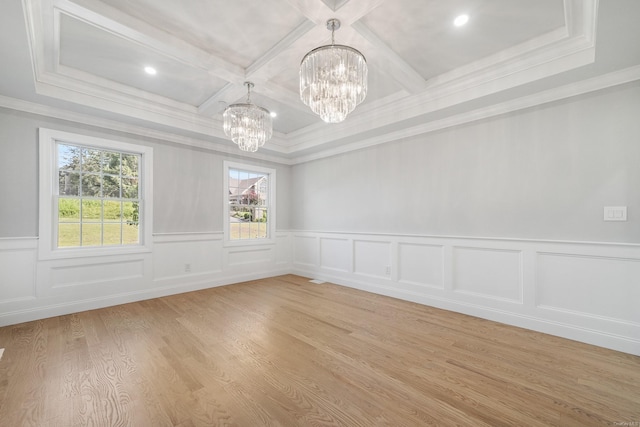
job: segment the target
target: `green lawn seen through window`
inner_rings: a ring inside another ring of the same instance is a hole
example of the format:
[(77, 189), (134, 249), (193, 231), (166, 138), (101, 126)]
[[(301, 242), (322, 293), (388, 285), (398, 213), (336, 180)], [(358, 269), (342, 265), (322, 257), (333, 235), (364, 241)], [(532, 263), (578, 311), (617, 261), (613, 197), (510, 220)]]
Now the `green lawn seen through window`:
[(86, 222), (82, 223), (82, 241), (80, 240), (81, 230), (80, 223), (76, 222), (60, 222), (58, 226), (58, 247), (100, 246), (119, 245), (130, 245), (139, 243), (139, 228), (138, 224), (103, 223), (105, 224)]

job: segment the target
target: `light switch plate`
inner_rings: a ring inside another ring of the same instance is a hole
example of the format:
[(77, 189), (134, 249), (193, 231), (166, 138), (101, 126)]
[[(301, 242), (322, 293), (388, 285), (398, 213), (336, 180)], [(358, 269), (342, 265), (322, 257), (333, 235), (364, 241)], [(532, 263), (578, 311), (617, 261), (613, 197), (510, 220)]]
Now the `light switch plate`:
[(604, 221), (627, 221), (627, 206), (604, 206)]

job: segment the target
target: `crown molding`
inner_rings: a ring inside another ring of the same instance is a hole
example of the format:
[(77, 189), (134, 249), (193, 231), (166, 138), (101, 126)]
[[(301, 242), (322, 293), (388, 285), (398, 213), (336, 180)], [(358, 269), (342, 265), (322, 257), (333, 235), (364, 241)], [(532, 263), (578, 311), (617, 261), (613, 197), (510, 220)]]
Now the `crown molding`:
[(640, 65), (599, 76), (512, 100), (448, 117), (397, 131), (382, 134), (338, 147), (307, 155), (297, 156), (292, 159), (293, 164), (303, 163), (328, 157), (377, 145), (408, 138), (456, 126), (513, 112), (520, 110), (565, 99), (627, 83), (640, 80)]
[(109, 131), (121, 132), (135, 136), (188, 146), (226, 154), (287, 165), (292, 164), (290, 160), (279, 155), (270, 153), (270, 151), (277, 154), (278, 150), (273, 148), (273, 139), (269, 141), (270, 149), (252, 153), (241, 152), (230, 140), (219, 141), (213, 136), (214, 140), (201, 138), (194, 138), (141, 126), (99, 117), (23, 100), (0, 95), (0, 107), (23, 112), (90, 126)]
[(256, 153), (242, 153), (232, 144), (203, 139), (193, 138), (94, 116), (0, 95), (0, 107), (72, 122), (84, 124), (104, 129), (122, 132), (130, 134), (233, 155), (241, 154), (251, 158), (287, 165), (299, 164), (389, 142), (412, 137), (528, 108), (640, 80), (640, 65), (638, 65), (599, 76), (498, 104), (400, 130), (382, 134), (338, 147), (307, 155), (289, 156), (286, 150), (282, 148), (285, 144), (280, 144), (280, 150), (271, 149), (274, 144), (270, 141), (270, 149), (260, 151)]

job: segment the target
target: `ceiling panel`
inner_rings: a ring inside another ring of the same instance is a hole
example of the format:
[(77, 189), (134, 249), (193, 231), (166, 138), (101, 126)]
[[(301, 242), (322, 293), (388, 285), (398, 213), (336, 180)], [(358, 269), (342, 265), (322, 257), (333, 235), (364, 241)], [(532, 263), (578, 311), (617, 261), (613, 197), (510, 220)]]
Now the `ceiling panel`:
[[(445, 1), (437, 0), (396, 0), (392, 2), (384, 2), (361, 20), (369, 29), (426, 79), (428, 79), (496, 53), (563, 26), (564, 22), (564, 0), (449, 0)], [(456, 16), (464, 13), (470, 16), (469, 24), (459, 28), (453, 26), (452, 22)]]
[[(150, 50), (141, 45), (69, 16), (62, 13), (60, 28), (60, 64), (133, 88), (192, 105), (197, 106), (224, 86), (227, 82), (213, 76), (206, 70), (195, 68), (156, 52)], [(144, 73), (144, 66), (153, 66), (159, 72), (154, 77)]]
[(113, 7), (128, 15), (143, 21), (215, 56), (221, 57), (229, 62), (246, 68), (302, 23), (306, 19), (285, 1), (279, 0), (192, 0), (186, 1), (164, 0), (103, 0), (103, 3)]

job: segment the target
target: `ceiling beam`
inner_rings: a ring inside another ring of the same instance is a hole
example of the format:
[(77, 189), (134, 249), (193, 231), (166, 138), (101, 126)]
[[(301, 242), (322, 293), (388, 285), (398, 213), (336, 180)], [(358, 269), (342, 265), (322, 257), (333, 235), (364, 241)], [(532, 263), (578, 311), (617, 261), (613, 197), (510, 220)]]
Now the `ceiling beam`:
[(355, 22), (350, 26), (355, 30), (371, 44), (381, 57), (386, 59), (385, 66), (387, 73), (395, 77), (402, 86), (411, 93), (415, 94), (421, 92), (427, 88), (427, 81), (412, 67), (406, 62), (392, 49), (374, 33), (362, 22)]
[(271, 61), (283, 53), (293, 44), (316, 27), (316, 26), (311, 20), (306, 20), (299, 25), (259, 58), (250, 65), (246, 70), (246, 76), (249, 80), (253, 75), (258, 73), (263, 68)]

